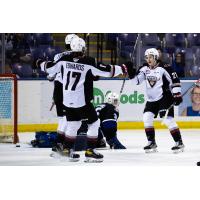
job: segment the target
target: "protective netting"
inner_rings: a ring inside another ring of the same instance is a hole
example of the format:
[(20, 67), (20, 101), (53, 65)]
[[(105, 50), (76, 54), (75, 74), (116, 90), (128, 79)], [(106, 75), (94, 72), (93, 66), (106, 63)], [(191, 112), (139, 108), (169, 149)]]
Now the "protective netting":
[(0, 142), (13, 142), (14, 132), (14, 81), (12, 77), (0, 77)]

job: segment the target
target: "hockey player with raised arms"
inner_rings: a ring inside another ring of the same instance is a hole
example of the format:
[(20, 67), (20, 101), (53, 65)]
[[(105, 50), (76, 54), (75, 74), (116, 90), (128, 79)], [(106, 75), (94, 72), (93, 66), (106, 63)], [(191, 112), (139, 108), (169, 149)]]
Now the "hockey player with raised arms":
[[(57, 140), (52, 148), (52, 151), (57, 152), (59, 149), (60, 144), (62, 144), (64, 140), (65, 136), (65, 134), (64, 134), (67, 124), (66, 116), (65, 115), (63, 111), (63, 83), (62, 85), (63, 79), (61, 72), (59, 72), (57, 73), (48, 74), (47, 79), (50, 81), (54, 81), (53, 101), (52, 108), (55, 103), (58, 120), (57, 134)], [(60, 58), (66, 55), (69, 55), (71, 52), (70, 44), (73, 38), (77, 38), (79, 37), (75, 34), (67, 34), (65, 38), (65, 51), (61, 53), (56, 54), (54, 57), (54, 62), (58, 61)]]
[(172, 147), (172, 150), (175, 152), (183, 151), (184, 147), (182, 140), (181, 134), (178, 126), (174, 119), (174, 108), (172, 105), (178, 106), (182, 101), (181, 90), (181, 86), (180, 81), (176, 73), (172, 69), (169, 65), (163, 65), (161, 61), (158, 60), (159, 55), (157, 50), (154, 48), (150, 48), (145, 51), (145, 57), (146, 63), (143, 64), (136, 73), (136, 69), (131, 66), (131, 63), (127, 64), (127, 69), (129, 77), (134, 84), (138, 85), (145, 81), (146, 85), (147, 100), (144, 111), (143, 116), (143, 120), (146, 134), (148, 142), (148, 145), (144, 147), (145, 152), (156, 151), (157, 146), (155, 138), (155, 130), (153, 124), (153, 120), (157, 117), (158, 113), (162, 119), (170, 107), (170, 109), (166, 118), (164, 118), (163, 122), (168, 128), (171, 134), (171, 135), (175, 142), (175, 146)]
[(73, 38), (70, 45), (72, 52), (70, 55), (66, 55), (62, 57), (57, 61), (51, 62), (50, 61), (46, 62), (39, 59), (36, 66), (40, 67), (44, 71), (48, 73), (56, 73), (61, 72), (63, 79), (63, 100), (64, 108), (67, 120), (67, 127), (65, 133), (65, 140), (64, 147), (63, 151), (70, 161), (79, 161), (80, 155), (75, 153), (73, 150), (74, 143), (77, 135), (77, 131), (81, 125), (81, 119), (87, 119), (88, 121), (87, 144), (87, 148), (85, 152), (86, 162), (103, 162), (103, 155), (97, 152), (94, 148), (95, 148), (98, 135), (98, 130), (100, 123), (97, 114), (93, 105), (91, 102), (93, 98), (93, 76), (113, 77), (122, 74), (126, 74), (126, 67), (124, 66), (110, 65), (97, 67), (96, 64), (95, 59), (90, 57), (85, 56), (85, 41), (80, 38)]

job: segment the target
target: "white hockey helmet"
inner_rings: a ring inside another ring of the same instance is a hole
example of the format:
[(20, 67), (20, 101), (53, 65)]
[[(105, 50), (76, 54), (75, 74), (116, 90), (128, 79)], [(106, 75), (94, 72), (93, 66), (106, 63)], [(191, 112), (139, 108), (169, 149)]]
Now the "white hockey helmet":
[(149, 55), (153, 55), (155, 60), (158, 60), (159, 56), (159, 53), (157, 49), (155, 48), (150, 48), (145, 51), (145, 56), (144, 54), (145, 58)]
[(111, 92), (107, 94), (105, 99), (106, 103), (111, 104), (115, 106), (118, 106), (119, 104), (119, 95), (118, 94), (114, 92)]
[(86, 48), (86, 44), (84, 40), (81, 38), (76, 38), (76, 37), (72, 39), (70, 45), (71, 51), (74, 52), (84, 52)]
[(65, 39), (65, 43), (66, 45), (70, 45), (71, 42), (73, 38), (77, 38), (79, 37), (75, 34), (69, 34), (67, 35), (66, 35)]

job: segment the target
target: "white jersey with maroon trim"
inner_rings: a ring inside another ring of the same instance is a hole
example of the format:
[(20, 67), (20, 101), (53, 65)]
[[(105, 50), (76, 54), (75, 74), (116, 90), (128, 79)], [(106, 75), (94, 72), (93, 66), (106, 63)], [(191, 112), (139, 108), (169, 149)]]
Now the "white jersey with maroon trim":
[[(48, 74), (48, 77), (53, 77), (51, 78), (55, 80), (53, 81), (59, 81), (61, 84), (63, 82), (62, 77), (62, 76), (61, 72), (56, 73)], [(55, 62), (59, 60), (62, 56), (68, 55), (72, 52), (70, 51), (66, 51), (59, 53), (54, 56), (54, 60)]]
[(176, 73), (177, 72), (172, 71), (171, 67), (162, 67), (158, 66), (152, 69), (149, 66), (145, 65), (139, 69), (137, 74), (135, 78), (133, 79), (134, 83), (138, 84), (139, 86), (144, 80), (146, 84), (147, 100), (148, 101), (152, 102), (160, 100), (163, 96), (165, 92), (167, 92), (176, 93), (181, 92), (180, 81)]
[(57, 61), (51, 62), (49, 61), (41, 63), (41, 69), (48, 73), (57, 73), (61, 72), (63, 79), (63, 104), (67, 107), (76, 108), (83, 107), (93, 99), (93, 77), (96, 76), (108, 77), (117, 76), (123, 73), (121, 67), (116, 65), (114, 66), (102, 66), (96, 67), (96, 63), (94, 58), (88, 57), (75, 58), (71, 55), (66, 55), (62, 57)]

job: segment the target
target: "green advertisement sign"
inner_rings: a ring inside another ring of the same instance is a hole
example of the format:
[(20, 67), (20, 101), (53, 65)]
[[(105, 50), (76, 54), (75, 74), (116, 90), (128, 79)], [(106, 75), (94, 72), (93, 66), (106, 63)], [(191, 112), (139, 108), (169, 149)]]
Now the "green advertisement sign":
[[(145, 101), (144, 94), (142, 94), (137, 91), (132, 91), (134, 92), (130, 94), (122, 93), (122, 94), (120, 98), (120, 103), (123, 104), (143, 104)], [(105, 96), (112, 91), (106, 91), (104, 94), (102, 90), (98, 88), (94, 88), (93, 91), (94, 96), (93, 105), (96, 106), (105, 102)]]

